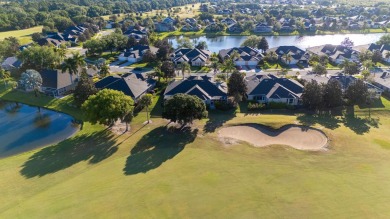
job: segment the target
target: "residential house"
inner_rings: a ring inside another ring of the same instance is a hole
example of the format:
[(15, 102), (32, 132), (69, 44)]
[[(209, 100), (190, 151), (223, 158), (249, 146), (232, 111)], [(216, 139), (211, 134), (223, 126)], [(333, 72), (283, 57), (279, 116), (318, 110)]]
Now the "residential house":
[(166, 32), (175, 31), (176, 29), (176, 28), (173, 24), (173, 23), (172, 23), (159, 22), (155, 23), (155, 30), (158, 32)]
[(191, 24), (187, 23), (187, 24), (183, 26), (181, 30), (184, 31), (200, 31), (201, 29), (201, 25), (197, 24)]
[(66, 41), (68, 41), (72, 43), (77, 43), (78, 36), (79, 36), (84, 33), (87, 29), (80, 25), (75, 25), (77, 26), (72, 26), (66, 29), (62, 34), (62, 35)]
[(372, 83), (381, 89), (388, 94), (390, 94), (390, 73), (388, 72), (383, 72), (381, 76), (379, 77), (374, 77), (374, 82)]
[(211, 52), (207, 50), (203, 50), (195, 48), (196, 49), (183, 48), (175, 51), (171, 56), (172, 61), (177, 65), (182, 64), (180, 63), (186, 62), (190, 64), (192, 66), (205, 66), (209, 59), (211, 55)]
[(51, 70), (53, 69), (45, 69), (40, 72), (40, 74), (42, 78), (42, 82), (41, 91), (47, 95), (58, 97), (66, 95), (74, 90), (78, 80), (75, 76), (57, 69)]
[(282, 25), (280, 31), (283, 32), (293, 32), (296, 28), (296, 26), (295, 25), (291, 25), (287, 23), (283, 24)]
[(194, 18), (186, 18), (185, 21), (187, 24), (193, 25), (197, 25), (197, 20)]
[(222, 20), (221, 19), (221, 23), (226, 25), (229, 26), (233, 24), (237, 23), (237, 21), (231, 18), (226, 18)]
[(244, 47), (236, 47), (228, 49), (223, 49), (219, 51), (219, 57), (223, 60), (224, 60), (231, 57), (233, 53), (238, 53), (239, 57), (237, 57), (233, 60), (236, 66), (257, 66), (259, 62), (259, 61), (263, 59), (263, 55), (257, 50), (253, 48), (246, 46)]
[(315, 54), (319, 56), (325, 55), (328, 56), (330, 61), (336, 64), (341, 64), (345, 59), (356, 62), (359, 61), (359, 51), (353, 50), (355, 49), (344, 47), (346, 46), (336, 45), (327, 44), (325, 45), (307, 48), (307, 51), (312, 54)]
[(12, 56), (14, 57), (9, 57), (4, 60), (1, 64), (1, 67), (5, 70), (9, 71), (13, 71), (19, 69), (22, 65), (22, 61), (17, 58), (18, 57)]
[(275, 52), (278, 56), (280, 61), (284, 62), (285, 64), (294, 65), (299, 64), (303, 64), (303, 65), (307, 64), (309, 59), (310, 55), (303, 50), (295, 46), (282, 46), (274, 48), (268, 50), (267, 52), (271, 52), (271, 51)]
[(134, 26), (130, 26), (123, 34), (129, 37), (132, 37), (135, 38), (138, 42), (141, 38), (146, 37), (147, 37), (148, 32), (146, 28), (144, 27), (139, 27), (139, 29), (138, 29)]
[(124, 52), (119, 55), (118, 59), (121, 61), (127, 61), (133, 63), (138, 62), (142, 60), (144, 54), (148, 51), (150, 51), (155, 54), (156, 53), (158, 49), (152, 46), (146, 45), (137, 45), (128, 49)]
[(110, 20), (106, 22), (105, 29), (112, 29), (115, 24), (115, 22)]
[[(330, 81), (335, 80), (340, 83), (342, 90), (344, 91), (353, 83), (358, 80), (358, 79), (350, 75), (338, 74), (340, 75), (331, 76), (329, 80)], [(383, 93), (383, 89), (366, 81), (364, 81), (364, 82), (369, 90), (371, 90), (375, 92), (375, 98), (380, 98), (381, 94)]]
[(314, 25), (310, 22), (304, 22), (304, 25), (305, 31), (311, 32), (315, 32), (317, 29), (315, 23)]
[(236, 23), (229, 25), (227, 29), (229, 32), (234, 33), (239, 33), (243, 32), (243, 29), (241, 24), (239, 23)]
[(141, 74), (129, 73), (122, 76), (116, 76), (118, 75), (110, 76), (106, 77), (99, 81), (94, 84), (97, 89), (110, 89), (120, 91), (127, 95), (131, 97), (136, 101), (142, 96), (147, 93), (153, 90), (156, 84), (155, 80), (147, 77), (146, 74)]
[(247, 94), (248, 100), (259, 101), (257, 102), (266, 104), (272, 102), (285, 103), (289, 105), (297, 105), (301, 104), (301, 98), (304, 88), (305, 87), (295, 80), (284, 78), (280, 78), (273, 75), (251, 75), (253, 76), (246, 77), (245, 81), (247, 85)]
[(254, 28), (253, 32), (256, 33), (271, 33), (273, 30), (273, 26), (268, 25), (265, 23), (258, 23)]
[(65, 43), (65, 41), (60, 41), (56, 39), (50, 38), (42, 38), (37, 41), (37, 43), (38, 45), (43, 46), (53, 46), (59, 48), (62, 43)]
[(217, 13), (220, 14), (224, 15), (228, 15), (233, 13), (233, 11), (229, 9), (224, 9), (222, 10), (217, 10)]
[(371, 50), (369, 51), (374, 52), (376, 50), (380, 51), (382, 53), (382, 57), (384, 61), (390, 63), (390, 45), (380, 45), (373, 43), (369, 45), (368, 50)]
[(217, 23), (211, 23), (211, 24), (205, 27), (204, 31), (209, 32), (217, 32), (224, 31), (225, 27), (223, 24)]
[(227, 87), (226, 83), (218, 82), (214, 81), (211, 77), (205, 76), (191, 76), (185, 79), (177, 80), (170, 83), (167, 87), (164, 94), (164, 100), (170, 99), (173, 95), (181, 93), (183, 94), (194, 95), (198, 97), (206, 103), (211, 109), (215, 108), (214, 102), (227, 101)]

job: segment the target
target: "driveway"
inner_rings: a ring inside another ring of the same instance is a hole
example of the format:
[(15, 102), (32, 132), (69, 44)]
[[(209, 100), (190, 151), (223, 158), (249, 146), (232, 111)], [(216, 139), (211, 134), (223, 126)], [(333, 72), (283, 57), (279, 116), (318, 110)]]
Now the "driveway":
[(119, 64), (123, 62), (123, 61), (118, 60), (109, 64), (111, 65), (109, 66), (118, 66)]
[(122, 68), (130, 65), (134, 63), (132, 62), (128, 62), (130, 61), (126, 62), (120, 65), (119, 67), (123, 67)]

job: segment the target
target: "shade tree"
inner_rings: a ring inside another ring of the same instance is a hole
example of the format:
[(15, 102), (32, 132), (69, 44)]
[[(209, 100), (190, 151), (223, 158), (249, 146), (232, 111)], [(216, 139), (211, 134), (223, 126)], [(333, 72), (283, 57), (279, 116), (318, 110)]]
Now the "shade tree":
[(207, 118), (208, 114), (205, 103), (198, 97), (193, 95), (183, 94), (175, 94), (173, 97), (165, 101), (164, 105), (164, 109), (162, 115), (162, 117), (171, 121), (172, 122), (177, 122), (183, 126), (190, 123), (191, 124), (195, 119), (201, 120), (199, 119)]
[(111, 126), (118, 120), (122, 120), (132, 116), (133, 111), (134, 107), (134, 102), (132, 98), (124, 94), (123, 92), (109, 89), (104, 89), (99, 91), (95, 94), (90, 96), (82, 105), (82, 109), (85, 113), (86, 119), (94, 124), (98, 123), (104, 125)]

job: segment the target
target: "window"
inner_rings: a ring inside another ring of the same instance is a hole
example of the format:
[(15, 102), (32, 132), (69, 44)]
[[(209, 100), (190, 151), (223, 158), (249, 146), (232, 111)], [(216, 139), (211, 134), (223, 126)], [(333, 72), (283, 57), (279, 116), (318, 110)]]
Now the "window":
[(288, 99), (288, 104), (293, 104), (294, 99)]

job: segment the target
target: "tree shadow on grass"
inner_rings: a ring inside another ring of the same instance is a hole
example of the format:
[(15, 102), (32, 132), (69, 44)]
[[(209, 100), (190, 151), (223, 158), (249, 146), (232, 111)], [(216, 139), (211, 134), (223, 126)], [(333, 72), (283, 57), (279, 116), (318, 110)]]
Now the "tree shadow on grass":
[(357, 134), (361, 135), (365, 133), (368, 133), (372, 127), (374, 128), (378, 128), (379, 126), (379, 118), (362, 118), (357, 116), (351, 115), (346, 115), (343, 120), (345, 126), (352, 130), (353, 131)]
[(324, 115), (312, 114), (301, 114), (303, 115), (299, 115), (297, 118), (300, 123), (305, 126), (312, 126), (316, 124), (318, 124), (323, 126), (326, 128), (333, 130), (341, 126), (339, 125), (341, 124), (338, 123), (343, 122), (337, 118), (333, 116), (328, 114)]
[(114, 136), (109, 130), (104, 130), (88, 135), (80, 135), (66, 140), (55, 145), (44, 148), (31, 156), (22, 166), (20, 173), (27, 178), (39, 177), (59, 171), (67, 168), (82, 161), (89, 161), (90, 164), (95, 164), (109, 157), (117, 151), (117, 148)]
[(166, 127), (162, 126), (155, 129), (145, 135), (139, 140), (131, 151), (130, 155), (127, 159), (126, 164), (123, 170), (125, 175), (132, 175), (140, 173), (145, 173), (153, 169), (157, 168), (165, 162), (170, 159), (174, 157), (183, 150), (186, 145), (194, 141), (197, 135), (198, 131), (197, 129), (192, 131), (191, 130), (179, 131), (169, 131)]
[(208, 119), (203, 129), (204, 132), (206, 133), (210, 133), (215, 132), (215, 130), (222, 126), (228, 121), (234, 118), (236, 115), (234, 110), (228, 110), (230, 111), (223, 112), (217, 111), (213, 111), (209, 112)]

